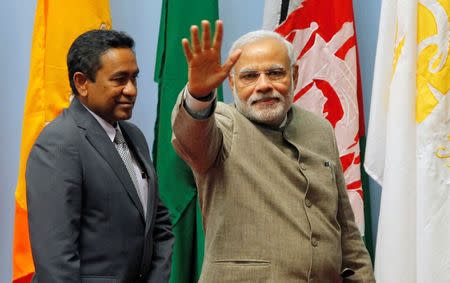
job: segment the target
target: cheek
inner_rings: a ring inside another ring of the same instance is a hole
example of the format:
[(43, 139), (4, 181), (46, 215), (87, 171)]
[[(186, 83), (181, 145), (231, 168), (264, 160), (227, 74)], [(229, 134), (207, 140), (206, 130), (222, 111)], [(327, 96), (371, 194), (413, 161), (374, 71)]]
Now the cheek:
[(284, 96), (288, 96), (290, 93), (291, 88), (291, 84), (289, 82), (285, 83), (283, 83), (279, 82), (281, 83), (276, 83), (273, 85), (275, 90)]
[(240, 88), (235, 90), (236, 95), (238, 96), (241, 101), (247, 101), (251, 96), (254, 92), (254, 90), (255, 88), (251, 86), (247, 86), (247, 87)]
[(122, 93), (120, 89), (110, 88), (106, 88), (104, 92), (104, 99), (110, 103), (116, 102), (115, 101), (120, 99), (121, 93)]

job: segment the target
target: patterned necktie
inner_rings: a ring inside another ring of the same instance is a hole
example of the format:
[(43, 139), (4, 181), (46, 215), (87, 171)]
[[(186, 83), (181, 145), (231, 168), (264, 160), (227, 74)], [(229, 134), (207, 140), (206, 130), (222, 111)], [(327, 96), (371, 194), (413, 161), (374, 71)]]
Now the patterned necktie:
[(114, 143), (119, 154), (122, 160), (125, 165), (140, 199), (144, 211), (144, 215), (146, 216), (147, 204), (147, 198), (145, 192), (140, 189), (136, 174), (136, 173), (133, 167), (132, 159), (130, 151), (127, 145), (122, 133), (116, 128), (116, 134), (114, 139)]

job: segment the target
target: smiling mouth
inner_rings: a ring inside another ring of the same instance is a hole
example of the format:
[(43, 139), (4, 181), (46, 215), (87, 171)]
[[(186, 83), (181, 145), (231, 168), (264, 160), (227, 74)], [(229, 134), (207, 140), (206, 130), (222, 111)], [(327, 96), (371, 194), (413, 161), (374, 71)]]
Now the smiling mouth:
[(251, 103), (253, 105), (257, 104), (272, 105), (278, 103), (280, 100), (278, 98), (274, 97), (270, 97), (268, 98), (264, 98), (256, 100)]
[(126, 102), (122, 103), (117, 103), (117, 106), (123, 109), (125, 109), (130, 110), (134, 108), (134, 103)]
[(119, 102), (116, 104), (123, 105), (134, 105), (134, 102)]

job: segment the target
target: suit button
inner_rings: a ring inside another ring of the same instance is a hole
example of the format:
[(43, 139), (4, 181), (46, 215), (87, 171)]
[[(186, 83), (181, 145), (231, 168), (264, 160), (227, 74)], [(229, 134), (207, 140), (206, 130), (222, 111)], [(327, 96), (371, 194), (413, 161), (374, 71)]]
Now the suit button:
[(307, 207), (311, 207), (312, 204), (310, 200), (306, 198), (305, 200), (305, 204)]
[(306, 166), (303, 162), (301, 163), (300, 164), (300, 168), (304, 170), (306, 170)]
[(141, 272), (139, 275), (138, 273), (138, 278), (141, 279), (143, 278), (143, 276)]
[(318, 245), (318, 241), (314, 236), (311, 241), (311, 243), (313, 247), (317, 247)]

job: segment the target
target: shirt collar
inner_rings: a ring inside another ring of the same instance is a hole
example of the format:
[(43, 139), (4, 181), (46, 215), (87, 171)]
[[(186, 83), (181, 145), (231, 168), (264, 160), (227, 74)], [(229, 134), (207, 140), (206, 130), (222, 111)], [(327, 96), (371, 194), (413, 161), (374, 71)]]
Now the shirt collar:
[(116, 134), (116, 129), (120, 131), (120, 128), (117, 122), (115, 127), (102, 118), (96, 114), (83, 104), (81, 103), (93, 116), (99, 123), (101, 126), (105, 131), (111, 141), (112, 142), (113, 142)]
[(279, 128), (281, 129), (285, 127), (287, 122), (287, 118), (288, 120), (287, 116), (287, 114), (283, 121), (280, 125)]

